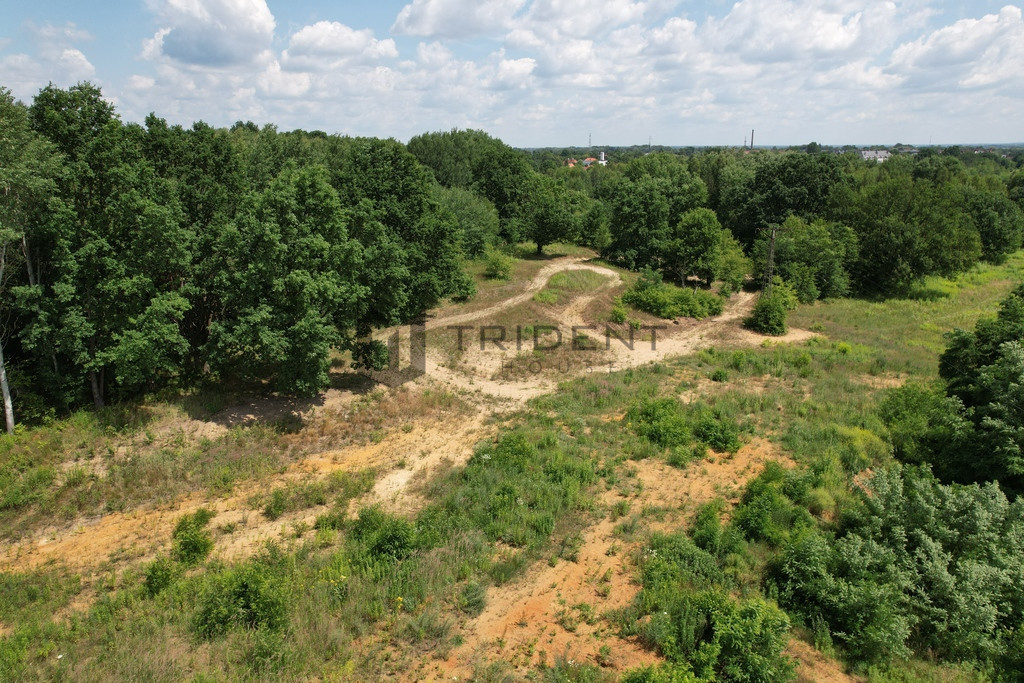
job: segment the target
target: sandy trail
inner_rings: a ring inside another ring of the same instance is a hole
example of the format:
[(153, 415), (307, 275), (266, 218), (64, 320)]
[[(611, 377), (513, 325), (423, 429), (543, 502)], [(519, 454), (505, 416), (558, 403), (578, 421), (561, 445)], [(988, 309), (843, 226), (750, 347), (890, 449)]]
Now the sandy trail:
[(428, 319), (426, 323), (427, 330), (468, 323), (487, 318), (530, 300), (534, 295), (545, 287), (552, 276), (559, 273), (574, 270), (589, 270), (611, 279), (602, 288), (622, 283), (620, 274), (612, 269), (587, 263), (580, 257), (567, 257), (556, 260), (545, 266), (537, 273), (523, 292), (488, 308), (466, 313)]
[[(86, 582), (114, 568), (134, 567), (169, 549), (173, 527), (181, 516), (204, 506), (214, 511), (215, 556), (228, 561), (252, 556), (269, 538), (287, 541), (311, 535), (310, 526), (327, 506), (304, 509), (270, 521), (249, 502), (253, 496), (284, 485), (319, 480), (337, 470), (374, 469), (378, 475), (372, 491), (349, 506), (350, 514), (361, 505), (378, 502), (397, 514), (410, 515), (424, 504), (416, 483), (426, 481), (441, 468), (465, 464), (477, 443), (497, 433), (491, 416), (522, 407), (528, 399), (558, 390), (557, 383), (588, 371), (583, 365), (563, 374), (503, 375), (500, 370), (515, 357), (516, 350), (482, 352), (470, 342), (464, 366), (453, 368), (438, 348), (426, 345), (426, 373), (412, 381), (417, 390), (441, 388), (469, 396), (476, 413), (437, 421), (420, 420), (408, 430), (393, 430), (377, 443), (322, 452), (309, 452), (276, 476), (239, 485), (227, 496), (193, 493), (169, 503), (80, 519), (66, 526), (43, 528), (22, 542), (0, 546), (0, 571), (32, 571), (55, 561), (81, 573)], [(472, 674), (471, 663), (482, 658), (512, 660), (519, 671), (562, 656), (594, 662), (603, 643), (611, 647), (611, 668), (618, 670), (658, 660), (634, 642), (608, 636), (605, 622), (579, 623), (571, 631), (563, 626), (575, 605), (589, 604), (601, 611), (630, 603), (637, 591), (629, 555), (641, 542), (616, 535), (616, 522), (606, 516), (582, 531), (583, 541), (577, 562), (537, 563), (513, 583), (489, 589), (485, 611), (462, 628), (464, 641), (428, 675), (449, 680)], [(769, 460), (787, 462), (767, 441), (754, 440), (735, 455), (679, 471), (661, 462), (645, 461), (635, 464), (642, 491), (631, 502), (634, 512), (651, 505), (668, 508), (665, 518), (645, 521), (647, 530), (676, 530), (695, 505), (721, 495), (729, 498)], [(740, 293), (730, 298), (722, 315), (704, 320), (665, 321), (654, 342), (637, 340), (631, 348), (614, 340), (601, 354), (600, 372), (612, 372), (692, 352), (710, 345), (757, 346), (767, 339), (786, 343), (810, 338), (810, 333), (795, 329), (784, 337), (766, 337), (743, 329), (741, 323), (756, 303), (756, 294)], [(441, 335), (448, 326), (479, 323), (527, 302), (558, 273), (585, 269), (606, 277), (601, 285), (549, 313), (563, 329), (596, 323), (586, 319), (588, 307), (604, 291), (623, 283), (618, 271), (566, 257), (545, 265), (519, 294), (482, 310), (431, 318), (425, 322), (426, 331)], [(288, 414), (310, 415), (349, 404), (367, 389), (358, 382), (347, 388), (328, 391), (308, 406), (272, 400), (228, 409), (209, 423), (196, 419), (188, 423), (196, 438), (218, 436), (231, 426)], [(794, 642), (789, 652), (823, 680), (844, 680), (842, 672), (804, 643)], [(401, 353), (408, 354), (409, 327), (381, 331), (379, 339), (398, 333)], [(401, 373), (370, 373), (370, 380), (394, 386), (404, 383)], [(601, 505), (611, 506), (621, 494), (613, 490), (600, 495)]]

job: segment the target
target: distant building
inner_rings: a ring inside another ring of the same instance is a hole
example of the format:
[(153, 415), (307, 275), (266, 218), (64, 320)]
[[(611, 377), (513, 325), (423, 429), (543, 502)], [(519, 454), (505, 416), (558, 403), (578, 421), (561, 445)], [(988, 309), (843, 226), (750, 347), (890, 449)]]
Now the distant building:
[(581, 162), (574, 158), (570, 158), (566, 160), (566, 165), (571, 168), (581, 164), (586, 169), (588, 169), (595, 164), (606, 166), (608, 162), (606, 158), (605, 152), (600, 152), (600, 158), (588, 157)]
[(890, 158), (890, 152), (886, 150), (862, 150), (860, 153), (863, 160), (867, 161), (882, 162)]

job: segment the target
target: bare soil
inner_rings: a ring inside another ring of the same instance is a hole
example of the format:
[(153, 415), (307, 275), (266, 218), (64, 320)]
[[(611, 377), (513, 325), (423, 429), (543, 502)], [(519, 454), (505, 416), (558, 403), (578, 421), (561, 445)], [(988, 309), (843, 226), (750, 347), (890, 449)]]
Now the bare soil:
[[(259, 399), (222, 410), (210, 419), (172, 414), (154, 416), (147, 439), (181, 439), (198, 444), (221, 436), (234, 426), (296, 418), (301, 428), (295, 439), (299, 452), (294, 462), (271, 478), (239, 485), (223, 497), (197, 492), (164, 504), (84, 518), (40, 529), (23, 541), (0, 545), (0, 571), (28, 571), (58, 562), (80, 573), (86, 586), (111, 569), (122, 572), (168, 550), (174, 525), (181, 516), (204, 506), (214, 511), (215, 556), (228, 560), (250, 556), (271, 538), (290, 543), (310, 535), (313, 521), (326, 507), (299, 510), (271, 521), (250, 503), (253, 496), (290, 483), (314, 481), (340, 469), (355, 471), (373, 467), (377, 477), (373, 490), (349, 509), (376, 501), (397, 514), (411, 515), (424, 504), (418, 485), (443, 468), (464, 464), (478, 442), (497, 433), (496, 416), (522, 408), (528, 399), (557, 390), (557, 382), (589, 370), (582, 366), (566, 373), (508, 377), (497, 371), (510, 358), (499, 353), (472, 352), (467, 363), (450, 368), (443, 354), (428, 348), (425, 375), (405, 383), (402, 373), (375, 373), (368, 378), (341, 372), (335, 387), (313, 400)], [(434, 660), (416, 676), (449, 680), (472, 676), (474, 663), (492, 660), (508, 661), (520, 673), (540, 663), (553, 664), (557, 657), (595, 663), (603, 645), (609, 654), (598, 663), (614, 672), (657, 661), (656, 655), (614, 634), (601, 613), (629, 604), (638, 592), (632, 558), (641, 548), (643, 534), (622, 534), (609, 511), (625, 497), (644, 531), (668, 531), (684, 524), (698, 505), (720, 496), (733, 503), (743, 485), (769, 461), (793, 464), (772, 443), (756, 438), (733, 455), (719, 454), (680, 470), (655, 459), (631, 463), (632, 486), (604, 491), (599, 500), (610, 513), (581, 530), (582, 541), (576, 561), (538, 562), (512, 583), (489, 589), (484, 613), (460, 626), (461, 644), (443, 661)], [(740, 322), (753, 308), (755, 295), (742, 292), (731, 299), (722, 315), (704, 321), (667, 321), (653, 344), (648, 337), (631, 348), (614, 341), (602, 356), (601, 371), (614, 371), (691, 352), (710, 345), (740, 347), (761, 345), (767, 338), (744, 329)], [(369, 443), (334, 446), (354, 429), (348, 407), (376, 385), (412, 385), (414, 393), (444, 389), (458, 394), (470, 408), (443, 416), (421, 415), (384, 430)], [(480, 324), (529, 301), (558, 272), (585, 268), (607, 277), (600, 290), (583, 294), (552, 314), (563, 329), (595, 323), (595, 301), (622, 283), (618, 272), (569, 256), (546, 263), (523, 290), (495, 305), (451, 315), (439, 314), (425, 322), (428, 334), (455, 325)], [(803, 680), (851, 681), (833, 661), (795, 639), (787, 651), (798, 660)], [(813, 335), (795, 329), (777, 342), (800, 341)], [(401, 347), (407, 355), (408, 330), (404, 329)]]

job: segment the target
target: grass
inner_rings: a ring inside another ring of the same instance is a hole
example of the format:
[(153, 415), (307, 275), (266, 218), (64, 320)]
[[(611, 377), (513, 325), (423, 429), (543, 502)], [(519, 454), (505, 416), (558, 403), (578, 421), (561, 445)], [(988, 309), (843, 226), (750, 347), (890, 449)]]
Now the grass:
[[(56, 566), (0, 577), (0, 680), (206, 680), (347, 679), (368, 671), (376, 678), (409, 674), (427, 652), (445, 652), (456, 644), (460, 625), (487, 605), (489, 587), (513, 580), (536, 561), (554, 557), (571, 564), (582, 529), (605, 513), (615, 518), (616, 556), (647, 537), (648, 515), (624, 499), (605, 506), (598, 497), (605, 491), (632, 489), (631, 460), (670, 458), (673, 450), (628, 427), (621, 416), (651, 401), (694, 396), (735, 427), (741, 443), (753, 436), (770, 438), (799, 463), (793, 481), (805, 482), (809, 514), (824, 524), (841, 509), (854, 472), (889, 459), (887, 435), (875, 411), (891, 379), (934, 375), (934, 354), (944, 326), (969, 326), (979, 314), (993, 310), (1024, 261), (1019, 253), (1002, 269), (985, 269), (945, 287), (950, 294), (887, 303), (854, 300), (803, 307), (790, 319), (798, 328), (820, 323), (829, 337), (795, 345), (741, 350), (707, 349), (691, 356), (614, 373), (595, 374), (563, 383), (555, 393), (535, 399), (521, 414), (503, 415), (500, 434), (481, 443), (466, 466), (445, 469), (424, 486), (426, 506), (406, 518), (368, 507), (350, 519), (347, 496), (367, 487), (358, 474), (343, 482), (303, 482), (270, 491), (254, 505), (280, 513), (339, 496), (315, 536), (269, 545), (253, 558), (226, 564), (212, 559), (196, 569), (168, 574), (163, 590), (148, 593), (138, 566), (104, 573), (90, 584)], [(266, 425), (238, 428), (198, 446), (159, 435), (143, 410), (96, 416), (84, 413), (0, 441), (0, 479), (7, 506), (0, 513), (3, 529), (25, 531), (52, 505), (78, 510), (156, 500), (179, 491), (221, 487), (283, 467), (295, 454), (355, 443), (419, 419), (459, 417), (467, 408), (451, 393), (410, 391), (366, 395), (339, 414), (323, 411), (290, 434)], [(728, 587), (720, 605), (748, 606), (772, 617), (759, 595), (770, 541), (748, 542), (739, 552), (727, 529), (700, 512), (689, 530), (701, 538), (699, 554), (677, 532), (645, 544), (668, 564), (640, 556), (637, 566), (668, 588), (651, 584), (650, 602), (608, 618), (622, 628), (652, 612), (660, 600), (680, 614), (693, 606), (680, 600), (679, 581)], [(906, 676), (882, 669), (869, 672), (870, 680), (978, 680), (968, 669), (911, 662)], [(555, 680), (596, 679), (600, 669), (560, 660), (541, 674)], [(641, 639), (660, 649), (670, 642), (653, 616)], [(594, 617), (589, 605), (566, 606), (566, 622), (578, 625)], [(138, 448), (136, 462), (117, 450), (128, 444)], [(84, 612), (69, 609), (78, 600), (92, 603)], [(508, 668), (495, 667), (480, 674), (504, 676)], [(754, 529), (761, 519), (750, 514), (743, 523)], [(715, 556), (714, 568), (700, 552)]]
[(266, 519), (275, 520), (285, 514), (318, 506), (326, 505), (333, 500), (336, 507), (343, 510), (347, 509), (349, 501), (371, 490), (375, 480), (375, 472), (371, 469), (354, 472), (342, 470), (333, 472), (323, 479), (303, 482), (290, 482), (267, 493), (256, 494), (250, 500), (250, 505), (256, 509), (261, 509)]
[(875, 349), (880, 358), (884, 358), (891, 369), (929, 376), (936, 376), (938, 355), (944, 348), (944, 335), (955, 328), (971, 329), (980, 316), (994, 314), (998, 303), (1016, 283), (1024, 280), (1024, 250), (1011, 256), (1004, 265), (996, 266), (982, 264), (952, 280), (930, 276), (905, 298), (871, 301), (859, 299), (844, 299), (801, 306), (789, 315), (790, 326), (807, 329), (817, 326), (829, 337), (863, 345)]
[(534, 301), (547, 305), (564, 305), (581, 294), (597, 290), (608, 281), (608, 277), (590, 270), (580, 269), (582, 270), (570, 270), (557, 273), (552, 276), (545, 287), (534, 295)]

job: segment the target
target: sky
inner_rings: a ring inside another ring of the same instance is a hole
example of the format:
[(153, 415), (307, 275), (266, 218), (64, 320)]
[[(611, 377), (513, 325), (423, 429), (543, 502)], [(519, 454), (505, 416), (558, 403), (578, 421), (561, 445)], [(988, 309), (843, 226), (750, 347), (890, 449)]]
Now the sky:
[(407, 139), (422, 132), (466, 128), (482, 129), (514, 146), (742, 145), (754, 130), (755, 145), (783, 146), (816, 142), (827, 145), (972, 144), (1024, 142), (1024, 21), (1021, 6), (988, 1), (706, 0), (430, 0), (357, 2), (318, 0), (92, 0), (0, 0), (0, 84), (26, 103), (48, 82), (64, 88), (86, 79), (100, 87), (125, 121), (142, 121), (149, 112), (186, 127), (199, 119), (218, 127), (241, 121), (341, 134)]

